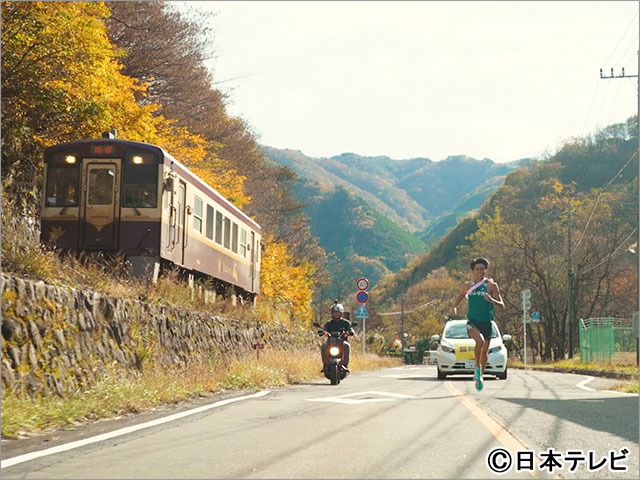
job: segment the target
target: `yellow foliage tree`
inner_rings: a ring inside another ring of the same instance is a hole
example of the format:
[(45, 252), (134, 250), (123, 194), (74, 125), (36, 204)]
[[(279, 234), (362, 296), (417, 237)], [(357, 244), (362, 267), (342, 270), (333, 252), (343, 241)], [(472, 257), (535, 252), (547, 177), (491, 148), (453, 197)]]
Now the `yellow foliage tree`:
[(293, 256), (288, 252), (286, 244), (274, 241), (272, 236), (268, 235), (265, 242), (265, 251), (262, 257), (261, 269), (262, 295), (269, 301), (278, 306), (285, 306), (290, 309), (297, 323), (301, 323), (307, 326), (311, 325), (312, 311), (311, 306), (313, 283), (312, 278), (316, 268), (311, 264), (305, 262), (296, 266)]
[(242, 193), (243, 177), (233, 176), (232, 170), (220, 178), (207, 171), (207, 143), (205, 139), (157, 113), (159, 105), (151, 103), (140, 106), (135, 99), (135, 92), (145, 92), (147, 86), (121, 73), (122, 65), (117, 59), (125, 53), (114, 48), (107, 37), (103, 20), (109, 16), (110, 11), (103, 2), (2, 2), (2, 101), (3, 105), (2, 128), (3, 132), (2, 167), (3, 184), (14, 198), (29, 197), (29, 202), (36, 203), (42, 170), (41, 154), (44, 148), (53, 144), (85, 138), (99, 138), (102, 132), (116, 126), (121, 138), (159, 145), (183, 163), (197, 167), (204, 180), (240, 206), (248, 201)]

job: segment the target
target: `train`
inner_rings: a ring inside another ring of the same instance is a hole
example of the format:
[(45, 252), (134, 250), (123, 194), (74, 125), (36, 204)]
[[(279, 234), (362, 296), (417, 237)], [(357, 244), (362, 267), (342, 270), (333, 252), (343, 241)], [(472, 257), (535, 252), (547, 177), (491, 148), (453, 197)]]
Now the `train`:
[(41, 211), (41, 241), (64, 251), (85, 252), (118, 252), (124, 255), (134, 275), (147, 275), (155, 282), (163, 268), (176, 267), (190, 279), (209, 279), (218, 293), (228, 292), (254, 301), (260, 292), (260, 268), (262, 245), (262, 227), (159, 146), (116, 138), (116, 131), (104, 132), (101, 139), (86, 139), (49, 146), (44, 153), (44, 184)]

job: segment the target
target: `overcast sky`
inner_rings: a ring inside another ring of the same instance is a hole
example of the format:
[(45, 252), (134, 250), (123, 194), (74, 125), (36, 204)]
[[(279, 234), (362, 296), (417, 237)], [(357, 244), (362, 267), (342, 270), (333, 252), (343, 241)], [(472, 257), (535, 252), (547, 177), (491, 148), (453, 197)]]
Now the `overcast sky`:
[(222, 2), (189, 2), (192, 7), (218, 12), (213, 21), (216, 58), (211, 63), (218, 88), (229, 94), (228, 113), (246, 119), (262, 144), (280, 148), (298, 149), (309, 156), (333, 156), (348, 151), (362, 155), (384, 155), (397, 159), (425, 157), (436, 160), (460, 154), (502, 162), (552, 153), (571, 137), (587, 135), (607, 125), (624, 121), (637, 112), (637, 79), (600, 80), (599, 68), (636, 76), (638, 68), (638, 1), (410, 2), (361, 1), (357, 2), (227, 1)]

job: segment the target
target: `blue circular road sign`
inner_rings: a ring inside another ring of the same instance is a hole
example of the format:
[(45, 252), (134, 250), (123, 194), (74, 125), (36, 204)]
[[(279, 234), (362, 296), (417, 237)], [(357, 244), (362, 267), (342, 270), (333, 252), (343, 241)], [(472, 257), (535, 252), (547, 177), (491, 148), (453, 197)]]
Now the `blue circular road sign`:
[(368, 298), (368, 296), (367, 292), (363, 291), (360, 291), (356, 296), (358, 302), (363, 304), (367, 302)]

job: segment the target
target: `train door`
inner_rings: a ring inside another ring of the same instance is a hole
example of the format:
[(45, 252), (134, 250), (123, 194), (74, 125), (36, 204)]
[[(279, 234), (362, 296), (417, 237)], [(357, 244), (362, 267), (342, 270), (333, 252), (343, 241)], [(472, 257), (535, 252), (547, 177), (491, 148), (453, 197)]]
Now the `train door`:
[(176, 200), (176, 214), (177, 228), (175, 228), (175, 244), (178, 254), (178, 260), (181, 265), (184, 265), (185, 255), (185, 250), (187, 237), (186, 230), (186, 183), (180, 180), (178, 187), (178, 192)]
[(82, 215), (81, 221), (82, 225), (82, 247), (92, 249), (117, 249), (118, 228), (119, 220), (119, 190), (121, 166), (120, 159), (106, 160), (99, 160), (85, 159), (83, 164), (84, 176), (84, 189)]
[(252, 231), (251, 234), (250, 246), (251, 246), (250, 252), (251, 260), (250, 274), (251, 280), (251, 292), (255, 292), (255, 281), (257, 272), (256, 269), (256, 256), (257, 254), (256, 249), (255, 232)]

